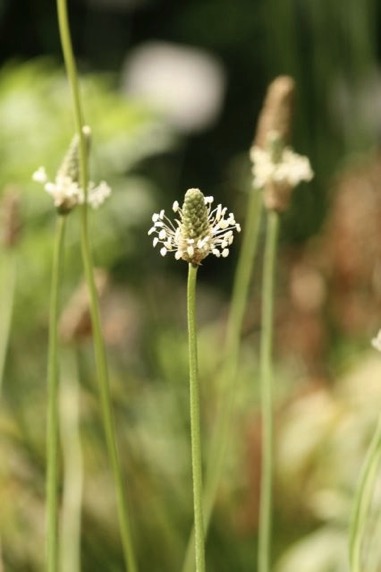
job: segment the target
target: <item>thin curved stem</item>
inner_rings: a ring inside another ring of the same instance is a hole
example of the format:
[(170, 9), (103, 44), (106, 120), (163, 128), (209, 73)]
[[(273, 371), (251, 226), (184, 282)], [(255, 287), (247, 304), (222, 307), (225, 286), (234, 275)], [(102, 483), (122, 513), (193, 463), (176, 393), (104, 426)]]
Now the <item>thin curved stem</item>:
[(371, 502), (376, 474), (381, 458), (381, 416), (367, 452), (360, 477), (357, 493), (354, 501), (352, 517), (349, 534), (349, 555), (351, 572), (362, 572), (361, 555), (361, 549), (365, 533), (367, 519)]
[(59, 402), (60, 406), (60, 423), (63, 465), (63, 483), (61, 535), (60, 550), (61, 560), (60, 572), (80, 572), (81, 568), (80, 559), (81, 517), (83, 482), (83, 460), (80, 431), (80, 388), (78, 376), (78, 368), (75, 350), (70, 348), (64, 352), (61, 362), (62, 379)]
[(77, 73), (71, 40), (68, 20), (66, 0), (57, 0), (58, 16), (61, 41), (67, 73), (72, 93), (74, 113), (78, 135), (80, 139), (80, 156), (81, 186), (84, 190), (85, 196), (84, 203), (81, 208), (81, 246), (85, 277), (88, 286), (93, 333), (95, 356), (98, 378), (102, 415), (107, 447), (112, 469), (116, 490), (118, 516), (126, 569), (130, 572), (137, 572), (137, 564), (132, 540), (130, 520), (121, 468), (120, 457), (117, 444), (115, 423), (113, 417), (106, 352), (102, 333), (99, 306), (94, 276), (88, 229), (86, 192), (88, 188), (88, 162), (86, 141), (83, 132), (83, 118)]
[(262, 452), (260, 498), (258, 548), (258, 572), (270, 572), (271, 549), (272, 503), (273, 457), (273, 395), (272, 362), (273, 313), (275, 273), (277, 242), (279, 223), (279, 216), (276, 212), (270, 211), (267, 216), (266, 243), (265, 248), (262, 291), (262, 324), (260, 346), (261, 409), (262, 417)]
[(13, 310), (15, 289), (17, 266), (17, 252), (13, 249), (6, 249), (3, 254), (3, 268), (1, 284), (2, 285), (1, 300), (2, 312), (1, 312), (0, 335), (0, 398), (2, 391), (5, 365), (9, 341)]
[(74, 112), (74, 118), (76, 126), (76, 130), (79, 138), (80, 146), (81, 180), (83, 190), (85, 198), (82, 211), (87, 213), (87, 204), (86, 199), (88, 175), (87, 147), (85, 138), (83, 133), (84, 119), (81, 103), (80, 93), (77, 69), (73, 51), (67, 9), (67, 0), (57, 0), (57, 7), (59, 31), (64, 60), (72, 96)]
[(225, 358), (222, 365), (222, 379), (219, 411), (215, 423), (208, 460), (205, 489), (205, 526), (208, 527), (217, 491), (223, 468), (223, 463), (228, 442), (235, 409), (237, 390), (235, 379), (238, 371), (242, 324), (244, 317), (250, 283), (258, 241), (262, 198), (259, 192), (253, 192), (250, 202), (243, 239), (234, 282), (231, 307), (228, 318), (225, 347)]
[(202, 476), (202, 461), (201, 446), (200, 423), (200, 405), (197, 351), (196, 310), (196, 289), (197, 267), (189, 263), (188, 268), (187, 303), (188, 333), (189, 357), (190, 408), (191, 434), (192, 474), (193, 482), (194, 525), (195, 533), (195, 550), (196, 572), (205, 572), (204, 524), (203, 519)]
[(225, 363), (229, 362), (237, 367), (239, 360), (240, 339), (242, 327), (247, 301), (251, 278), (253, 270), (257, 249), (260, 224), (263, 200), (261, 192), (257, 189), (252, 189), (249, 201), (248, 209), (243, 230), (242, 243), (240, 251), (234, 280), (231, 305), (227, 324), (226, 343), (227, 356)]
[(59, 477), (58, 469), (59, 461), (59, 420), (58, 387), (59, 380), (58, 365), (58, 339), (59, 297), (63, 260), (63, 250), (66, 220), (65, 216), (58, 216), (54, 247), (50, 307), (49, 331), (48, 368), (48, 407), (47, 430), (47, 572), (58, 572), (58, 511)]
[[(235, 409), (237, 393), (235, 384), (239, 361), (241, 333), (252, 273), (257, 249), (262, 207), (262, 196), (258, 190), (253, 189), (249, 201), (247, 215), (243, 229), (243, 236), (234, 281), (232, 298), (227, 325), (224, 359), (221, 368), (222, 373), (221, 377), (220, 400), (212, 435), (207, 461), (203, 500), (205, 537), (208, 530), (219, 484), (223, 471), (225, 455), (229, 440)], [(183, 565), (182, 572), (192, 572), (194, 565), (194, 529), (193, 527), (188, 543)]]
[(103, 422), (108, 450), (116, 489), (117, 508), (126, 568), (130, 572), (137, 572), (137, 565), (132, 540), (131, 527), (123, 479), (119, 452), (117, 443), (116, 430), (112, 409), (112, 403), (109, 384), (108, 369), (101, 327), (100, 315), (90, 250), (88, 240), (82, 225), (82, 253), (86, 278), (90, 293), (91, 315), (93, 332), (95, 355), (99, 386)]

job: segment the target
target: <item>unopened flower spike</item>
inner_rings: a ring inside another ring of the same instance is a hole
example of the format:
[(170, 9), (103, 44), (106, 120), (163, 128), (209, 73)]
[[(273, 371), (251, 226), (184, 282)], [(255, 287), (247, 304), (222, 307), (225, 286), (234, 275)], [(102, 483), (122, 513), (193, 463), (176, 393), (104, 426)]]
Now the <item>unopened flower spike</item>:
[(173, 205), (173, 211), (179, 216), (173, 222), (166, 216), (164, 209), (152, 216), (153, 225), (147, 234), (155, 234), (153, 246), (162, 245), (160, 252), (163, 257), (169, 252), (173, 252), (177, 260), (182, 259), (195, 266), (200, 265), (201, 261), (211, 253), (218, 257), (228, 257), (229, 249), (234, 239), (234, 230), (240, 232), (240, 226), (235, 220), (233, 213), (227, 214), (227, 208), (219, 205), (212, 210), (213, 197), (205, 197), (199, 189), (193, 188), (187, 191), (181, 208), (176, 200)]
[(302, 181), (311, 181), (314, 175), (310, 165), (309, 159), (296, 153), (288, 146), (284, 146), (283, 141), (275, 131), (268, 132), (266, 145), (264, 149), (257, 145), (253, 146), (250, 151), (250, 156), (252, 163), (253, 184), (255, 188), (264, 189), (264, 202), (267, 209), (270, 210), (283, 211), (287, 209), (293, 189)]
[[(83, 204), (86, 195), (80, 185), (79, 146), (79, 136), (75, 135), (57, 173), (54, 181), (49, 180), (44, 167), (40, 167), (32, 176), (33, 180), (44, 185), (45, 191), (52, 196), (54, 204), (60, 214), (64, 215), (68, 213), (79, 204)], [(90, 181), (87, 189), (86, 198), (88, 204), (94, 208), (98, 208), (111, 193), (110, 187), (103, 181), (97, 185)], [(91, 131), (88, 126), (83, 126), (83, 133), (88, 150), (90, 145)]]

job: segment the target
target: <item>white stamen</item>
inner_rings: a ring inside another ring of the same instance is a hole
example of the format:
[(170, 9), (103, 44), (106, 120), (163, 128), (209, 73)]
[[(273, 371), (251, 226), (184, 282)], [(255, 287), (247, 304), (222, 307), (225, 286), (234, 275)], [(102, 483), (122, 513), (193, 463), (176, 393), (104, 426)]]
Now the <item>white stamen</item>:
[(165, 256), (167, 252), (173, 252), (176, 260), (183, 259), (186, 261), (198, 264), (207, 256), (212, 253), (217, 257), (226, 257), (229, 253), (229, 247), (232, 243), (234, 238), (233, 230), (240, 230), (239, 225), (235, 221), (233, 213), (229, 213), (226, 217), (227, 208), (218, 205), (213, 211), (211, 205), (214, 200), (212, 196), (204, 197), (204, 204), (206, 205), (209, 228), (203, 231), (202, 235), (191, 238), (183, 235), (184, 230), (183, 223), (183, 212), (177, 201), (174, 202), (172, 208), (174, 212), (178, 213), (179, 218), (171, 220), (166, 217), (164, 210), (152, 217), (154, 224), (152, 228), (148, 231), (149, 234), (156, 233), (156, 236), (153, 242), (154, 246), (161, 242), (162, 247), (160, 251), (161, 256)]
[(34, 172), (32, 176), (33, 181), (38, 182), (43, 184), (47, 182), (48, 178), (44, 167), (41, 166), (41, 167)]

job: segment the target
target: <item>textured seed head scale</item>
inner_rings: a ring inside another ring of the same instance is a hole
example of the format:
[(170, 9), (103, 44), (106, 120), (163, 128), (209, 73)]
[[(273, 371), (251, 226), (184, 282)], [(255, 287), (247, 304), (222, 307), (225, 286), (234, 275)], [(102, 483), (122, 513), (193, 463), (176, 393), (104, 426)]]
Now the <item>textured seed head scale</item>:
[(254, 144), (265, 150), (269, 132), (274, 132), (278, 133), (279, 137), (286, 143), (290, 140), (294, 105), (295, 86), (295, 82), (292, 77), (284, 75), (276, 77), (269, 85), (258, 121)]
[[(79, 147), (79, 137), (77, 133), (73, 138), (71, 143), (66, 153), (64, 158), (58, 171), (58, 176), (62, 176), (69, 177), (72, 181), (79, 182), (80, 173), (79, 164), (79, 154), (80, 156)], [(83, 126), (82, 132), (84, 136), (86, 148), (87, 154), (90, 148), (91, 134), (91, 130), (89, 126)]]
[(199, 189), (191, 188), (186, 192), (182, 209), (183, 214), (182, 225), (182, 233), (185, 238), (197, 238), (205, 236), (209, 232), (208, 211), (207, 206), (205, 203), (205, 199), (203, 194)]

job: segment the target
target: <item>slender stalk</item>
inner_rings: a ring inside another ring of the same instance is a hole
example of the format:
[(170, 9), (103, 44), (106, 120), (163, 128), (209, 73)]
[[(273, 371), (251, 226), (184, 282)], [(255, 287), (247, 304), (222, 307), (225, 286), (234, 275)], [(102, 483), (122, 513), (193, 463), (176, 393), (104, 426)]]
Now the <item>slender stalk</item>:
[(120, 459), (116, 436), (116, 429), (113, 415), (106, 356), (101, 327), (100, 315), (90, 250), (86, 232), (82, 224), (82, 253), (86, 278), (90, 293), (90, 307), (93, 331), (95, 355), (99, 386), (102, 415), (107, 447), (110, 459), (116, 490), (117, 509), (126, 569), (130, 572), (137, 572), (137, 564), (132, 539), (130, 519), (127, 503)]
[[(224, 364), (229, 362), (237, 368), (239, 360), (240, 338), (252, 273), (256, 255), (262, 209), (263, 199), (261, 192), (257, 189), (252, 189), (249, 202), (247, 215), (243, 229), (242, 244), (240, 251), (234, 280), (231, 305), (227, 324), (226, 343), (227, 357)], [(236, 392), (233, 385), (234, 395)]]
[[(74, 113), (74, 118), (80, 143), (81, 177), (82, 184), (88, 182), (88, 173), (87, 150), (85, 138), (83, 134), (84, 118), (81, 103), (80, 93), (77, 69), (73, 51), (67, 9), (67, 0), (57, 0), (57, 9), (60, 38), (66, 70), (72, 97)], [(86, 198), (87, 189), (88, 185), (82, 186), (85, 197), (84, 203), (82, 211), (87, 211)]]
[(60, 563), (60, 572), (81, 572), (80, 561), (81, 515), (83, 481), (83, 464), (80, 433), (80, 390), (75, 351), (70, 348), (64, 353), (61, 368), (63, 380), (60, 389), (59, 403), (61, 436), (63, 463), (63, 489), (61, 535), (60, 552), (61, 556)]
[(225, 358), (222, 365), (222, 381), (219, 411), (214, 425), (214, 429), (208, 461), (205, 490), (205, 526), (208, 527), (223, 467), (223, 463), (236, 403), (237, 389), (235, 381), (239, 363), (239, 355), (242, 325), (244, 317), (250, 283), (258, 241), (262, 200), (261, 193), (253, 192), (249, 205), (249, 209), (233, 287), (232, 301), (227, 324), (225, 348)]
[[(224, 359), (221, 367), (222, 375), (222, 382), (220, 390), (220, 401), (212, 433), (210, 448), (208, 453), (203, 500), (205, 536), (207, 533), (224, 464), (224, 460), (234, 415), (237, 394), (235, 380), (238, 368), (241, 333), (252, 273), (257, 249), (262, 208), (262, 196), (258, 190), (253, 190), (250, 197), (247, 215), (243, 229), (243, 236), (234, 281), (231, 305), (227, 325)], [(182, 572), (192, 572), (194, 565), (194, 529), (192, 529), (186, 551)]]
[[(104, 343), (101, 328), (100, 314), (93, 269), (93, 265), (88, 232), (87, 205), (86, 199), (81, 209), (81, 246), (85, 277), (88, 286), (93, 333), (95, 356), (98, 378), (102, 415), (107, 447), (112, 469), (116, 490), (117, 509), (122, 543), (126, 568), (129, 572), (137, 572), (137, 566), (131, 532), (130, 518), (128, 509), (116, 436), (116, 430), (113, 416), (109, 382), (108, 368)], [(58, 17), (61, 41), (67, 73), (72, 92), (73, 106), (77, 130), (80, 141), (81, 186), (86, 196), (88, 185), (88, 163), (86, 143), (83, 133), (83, 115), (81, 105), (77, 72), (71, 41), (67, 10), (66, 0), (57, 0)]]
[(0, 572), (5, 572), (5, 569), (3, 561), (2, 550), (1, 537), (0, 540)]
[[(364, 533), (364, 541), (366, 538), (366, 546), (363, 545), (363, 549), (365, 552), (367, 559), (366, 564), (366, 568), (367, 572), (379, 572), (380, 568), (380, 561), (379, 540), (381, 537), (381, 515), (378, 509), (375, 515), (374, 513), (374, 524), (371, 529), (366, 535)], [(377, 496), (376, 489), (374, 495)], [(374, 487), (377, 487), (376, 482)]]
[(361, 553), (361, 549), (365, 533), (367, 519), (374, 487), (374, 483), (381, 456), (381, 417), (380, 417), (366, 456), (360, 477), (357, 493), (354, 501), (352, 517), (349, 534), (349, 555), (351, 572), (362, 572)]
[(262, 292), (262, 324), (260, 346), (261, 409), (262, 417), (262, 455), (260, 497), (258, 551), (258, 572), (270, 572), (272, 509), (273, 450), (273, 397), (272, 364), (273, 311), (276, 256), (279, 216), (275, 211), (270, 211), (267, 216), (266, 243), (265, 247)]
[(13, 309), (15, 288), (16, 278), (17, 254), (14, 249), (8, 249), (3, 251), (3, 268), (1, 284), (2, 288), (1, 297), (1, 305), (2, 309), (1, 313), (0, 332), (0, 397), (2, 392), (4, 373), (5, 364), (9, 341)]
[(189, 263), (188, 268), (187, 303), (188, 333), (189, 355), (190, 408), (192, 473), (193, 483), (194, 522), (195, 536), (195, 550), (196, 572), (205, 572), (204, 524), (203, 519), (202, 476), (202, 458), (201, 449), (199, 393), (197, 350), (196, 315), (196, 285), (197, 271), (198, 267)]
[(49, 333), (48, 366), (48, 407), (47, 430), (47, 572), (58, 572), (58, 500), (59, 478), (58, 474), (59, 456), (59, 422), (58, 399), (58, 338), (57, 329), (59, 314), (59, 294), (63, 261), (63, 250), (66, 220), (65, 216), (58, 216), (54, 248), (53, 261), (50, 306)]

